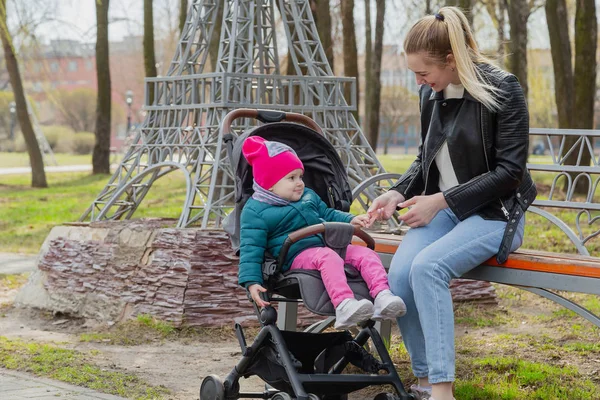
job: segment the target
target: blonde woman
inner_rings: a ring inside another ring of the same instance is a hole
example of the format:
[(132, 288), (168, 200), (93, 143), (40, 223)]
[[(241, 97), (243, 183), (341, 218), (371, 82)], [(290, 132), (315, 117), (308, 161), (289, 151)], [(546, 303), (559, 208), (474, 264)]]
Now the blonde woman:
[(436, 14), (422, 18), (411, 29), (404, 43), (409, 68), (415, 73), (420, 92), (422, 140), (417, 158), (390, 191), (375, 199), (369, 210), (370, 219), (389, 219), (397, 207), (410, 209), (400, 217), (411, 227), (392, 261), (388, 279), (393, 293), (403, 298), (407, 307), (407, 314), (397, 320), (405, 344), (411, 358), (413, 372), (419, 383), (410, 388), (419, 399), (452, 400), (455, 374), (454, 323), (449, 281), (460, 276), (496, 254), (499, 262), (504, 262), (509, 252), (516, 250), (522, 244), (524, 228), (524, 212), (536, 196), (536, 189), (526, 168), (529, 122), (527, 106), (521, 86), (514, 76), (492, 65), (479, 52), (466, 18), (457, 7), (444, 7)]

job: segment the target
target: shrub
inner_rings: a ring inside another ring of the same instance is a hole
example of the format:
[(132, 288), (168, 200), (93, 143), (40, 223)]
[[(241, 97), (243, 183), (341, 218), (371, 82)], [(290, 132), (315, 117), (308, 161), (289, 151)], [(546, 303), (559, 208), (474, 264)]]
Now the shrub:
[(94, 133), (88, 132), (79, 132), (73, 136), (73, 152), (76, 154), (91, 154), (93, 150), (95, 143), (95, 137)]

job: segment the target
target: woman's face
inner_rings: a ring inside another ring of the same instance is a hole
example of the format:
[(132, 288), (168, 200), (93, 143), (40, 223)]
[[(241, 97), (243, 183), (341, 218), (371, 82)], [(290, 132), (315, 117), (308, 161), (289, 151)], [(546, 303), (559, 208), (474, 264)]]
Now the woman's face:
[(432, 60), (424, 53), (420, 51), (420, 53), (407, 54), (407, 60), (408, 68), (415, 73), (417, 84), (421, 85), (425, 84), (430, 86), (437, 92), (444, 90), (450, 83), (459, 84), (460, 82), (456, 69), (454, 57), (452, 54), (448, 55), (445, 65), (442, 66)]

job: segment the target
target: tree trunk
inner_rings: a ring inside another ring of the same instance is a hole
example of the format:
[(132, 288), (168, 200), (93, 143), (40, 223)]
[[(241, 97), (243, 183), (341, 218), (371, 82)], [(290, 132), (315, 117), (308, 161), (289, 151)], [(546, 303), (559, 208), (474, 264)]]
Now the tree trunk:
[[(575, 57), (574, 80), (575, 101), (574, 108), (574, 128), (583, 129), (594, 129), (594, 103), (596, 91), (596, 77), (597, 29), (595, 0), (577, 0), (575, 20)], [(575, 192), (583, 195), (592, 190), (585, 179), (580, 179), (577, 184)], [(579, 165), (590, 166), (591, 154), (587, 149), (583, 151)], [(566, 165), (577, 165), (577, 154), (573, 153), (567, 158)]]
[(575, 53), (574, 86), (575, 94), (574, 127), (581, 129), (593, 129), (594, 115), (594, 102), (596, 91), (596, 76), (597, 30), (596, 9), (594, 0), (577, 0), (575, 20)]
[(364, 120), (362, 123), (363, 129), (369, 143), (371, 143), (371, 112), (370, 107), (367, 107), (371, 100), (372, 70), (372, 38), (371, 15), (371, 0), (365, 0), (365, 72), (364, 85), (365, 83), (364, 92)]
[[(359, 106), (359, 98), (358, 93), (360, 93), (359, 86), (358, 58), (355, 32), (354, 13), (354, 0), (341, 0), (342, 29), (343, 35), (343, 47), (344, 75), (348, 77), (356, 77), (356, 91), (357, 95), (356, 100), (356, 106), (358, 110)], [(348, 85), (345, 96), (349, 103), (351, 99), (350, 87)], [(353, 112), (353, 113), (357, 121), (359, 120), (358, 111)]]
[(225, 2), (224, 2), (218, 6), (217, 15), (216, 14), (215, 24), (209, 46), (209, 53), (211, 69), (212, 73), (216, 71), (219, 53), (220, 41), (224, 12), (225, 6)]
[[(143, 40), (144, 64), (146, 77), (156, 77), (157, 75), (154, 41), (153, 9), (153, 0), (144, 0), (144, 35)], [(154, 103), (154, 85), (148, 85), (149, 106)]]
[(510, 39), (509, 50), (511, 54), (509, 66), (509, 70), (518, 78), (524, 92), (525, 100), (528, 96), (527, 57), (527, 22), (529, 15), (529, 8), (527, 0), (510, 0), (508, 9), (510, 28)]
[(180, 1), (179, 20), (179, 27), (180, 33), (183, 31), (187, 17), (188, 1), (189, 0), (182, 0)]
[(332, 31), (330, 5), (328, 0), (319, 0), (316, 5), (316, 24), (320, 40), (324, 49), (326, 57), (332, 70), (334, 69), (334, 54), (332, 38)]
[(555, 96), (557, 105), (559, 128), (565, 129), (573, 127), (574, 107), (574, 92), (572, 62), (571, 49), (568, 30), (568, 18), (566, 4), (565, 0), (547, 0), (545, 7), (553, 63), (555, 86)]
[(372, 61), (370, 91), (370, 98), (366, 104), (370, 110), (369, 142), (374, 151), (376, 151), (379, 133), (381, 97), (381, 79), (380, 81), (383, 47), (384, 26), (385, 12), (385, 0), (376, 0), (376, 6), (377, 10), (376, 23), (375, 42), (372, 57)]
[(96, 7), (97, 33), (96, 50), (97, 83), (98, 87), (96, 115), (96, 125), (95, 130), (96, 142), (94, 147), (92, 160), (93, 168), (93, 174), (106, 174), (110, 173), (110, 161), (111, 93), (111, 86), (109, 60), (108, 19), (109, 0), (94, 0)]
[(41, 188), (48, 187), (46, 179), (42, 154), (40, 150), (32, 124), (28, 114), (27, 103), (20, 74), (18, 62), (15, 54), (11, 36), (7, 25), (6, 0), (0, 0), (0, 38), (2, 42), (6, 66), (8, 71), (9, 78), (12, 88), (17, 111), (17, 115), (21, 129), (26, 145), (32, 170), (31, 181), (32, 187)]
[(496, 8), (497, 10), (497, 19), (498, 27), (497, 25), (498, 43), (498, 54), (499, 60), (502, 60), (502, 65), (506, 64), (505, 57), (506, 52), (505, 49), (506, 45), (505, 18), (505, 13), (506, 9), (505, 5), (504, 0), (497, 0)]
[(425, 14), (428, 15), (432, 14), (432, 10), (431, 3), (432, 0), (426, 0), (425, 3)]

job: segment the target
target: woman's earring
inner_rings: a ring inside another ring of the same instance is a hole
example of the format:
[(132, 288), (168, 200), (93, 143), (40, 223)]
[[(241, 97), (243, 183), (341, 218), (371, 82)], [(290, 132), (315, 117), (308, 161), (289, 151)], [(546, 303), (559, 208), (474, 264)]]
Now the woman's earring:
[(455, 70), (454, 67), (451, 67), (451, 71), (454, 71)]

